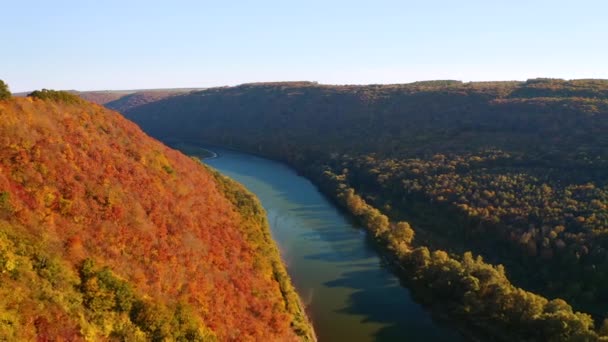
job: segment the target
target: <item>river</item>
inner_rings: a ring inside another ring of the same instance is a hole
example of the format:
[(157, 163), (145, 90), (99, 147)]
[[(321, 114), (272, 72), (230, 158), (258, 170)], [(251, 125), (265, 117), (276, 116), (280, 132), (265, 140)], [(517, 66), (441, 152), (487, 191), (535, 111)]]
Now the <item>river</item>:
[(433, 321), (429, 312), (412, 300), (408, 290), (400, 285), (398, 280), (382, 262), (363, 231), (354, 224), (317, 190), (311, 182), (283, 164), (251, 155), (223, 149), (212, 148), (218, 157), (203, 161), (241, 183), (258, 196), (267, 212), (273, 238), (278, 244), (292, 280), (306, 306), (320, 341), (346, 341), (350, 342), (367, 341), (458, 341), (462, 339), (455, 332)]

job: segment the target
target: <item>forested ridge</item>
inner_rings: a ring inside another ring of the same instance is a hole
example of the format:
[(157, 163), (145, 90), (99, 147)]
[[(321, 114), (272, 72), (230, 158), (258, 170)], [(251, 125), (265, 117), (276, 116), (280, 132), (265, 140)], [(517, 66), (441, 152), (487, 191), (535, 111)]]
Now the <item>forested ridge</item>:
[(129, 110), (129, 109), (177, 95), (182, 95), (200, 89), (180, 88), (176, 88), (174, 89), (162, 89), (140, 90), (111, 91), (87, 91), (81, 92), (77, 91), (73, 91), (74, 94), (88, 101), (103, 105), (110, 109), (122, 112)]
[[(529, 340), (598, 340), (608, 332), (604, 320), (608, 314), (608, 134), (608, 80), (582, 80), (536, 79), (523, 82), (483, 82), (433, 81), (399, 85), (331, 86), (307, 82), (247, 84), (235, 87), (210, 89), (154, 102), (123, 112), (153, 136), (232, 147), (286, 161), (314, 180), (325, 192), (363, 221), (396, 260), (422, 299), (433, 306), (443, 306), (450, 316), (494, 338)], [(394, 230), (411, 226), (412, 232), (398, 233)]]
[(315, 340), (314, 335), (270, 235), (264, 212), (257, 199), (241, 186), (192, 159), (147, 136), (135, 125), (118, 114), (66, 92), (49, 90), (35, 91), (26, 98), (12, 98), (5, 83), (0, 83), (0, 340), (16, 341), (85, 340), (152, 341), (277, 341)]
[[(64, 93), (75, 95), (87, 101), (102, 105), (110, 109), (123, 112), (135, 107), (164, 99), (171, 96), (186, 94), (190, 92), (203, 89), (201, 88), (171, 88), (167, 89), (133, 90), (116, 90), (94, 91), (79, 91), (75, 90), (61, 91)], [(31, 94), (31, 92), (22, 92), (13, 94), (18, 97), (25, 97)]]

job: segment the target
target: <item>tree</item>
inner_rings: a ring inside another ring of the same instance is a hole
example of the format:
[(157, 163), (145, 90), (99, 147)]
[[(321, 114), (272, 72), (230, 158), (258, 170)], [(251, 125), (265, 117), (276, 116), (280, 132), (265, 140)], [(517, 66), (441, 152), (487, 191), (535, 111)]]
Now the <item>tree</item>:
[(2, 80), (0, 80), (0, 100), (5, 100), (11, 98), (12, 95), (7, 84)]
[(408, 223), (403, 221), (400, 221), (395, 225), (393, 233), (394, 238), (404, 242), (407, 244), (411, 244), (415, 234)]
[(38, 90), (34, 91), (27, 96), (29, 97), (36, 98), (44, 100), (51, 100), (59, 102), (75, 104), (82, 103), (82, 99), (76, 95), (65, 91), (60, 91), (45, 89), (41, 89), (43, 90)]

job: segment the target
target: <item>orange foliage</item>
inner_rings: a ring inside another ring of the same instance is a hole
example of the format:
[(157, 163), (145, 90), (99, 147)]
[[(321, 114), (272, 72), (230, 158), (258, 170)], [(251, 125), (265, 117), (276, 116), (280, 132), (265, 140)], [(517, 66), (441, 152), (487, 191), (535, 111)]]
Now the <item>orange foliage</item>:
[[(122, 118), (119, 114), (90, 103), (70, 104), (34, 99), (15, 99), (0, 103), (0, 192), (8, 192), (11, 213), (5, 219), (28, 230), (27, 234), (44, 240), (48, 252), (61, 258), (75, 268), (85, 258), (90, 258), (100, 265), (109, 266), (112, 271), (131, 283), (138, 292), (162, 303), (172, 304), (180, 301), (191, 304), (196, 313), (221, 340), (255, 341), (295, 340), (296, 336), (289, 326), (290, 322), (281, 293), (270, 267), (254, 267), (256, 251), (241, 228), (245, 220), (224, 196), (211, 174), (195, 161), (147, 136), (134, 124)], [(33, 319), (42, 340), (59, 336), (69, 340), (79, 333), (73, 324), (63, 324), (62, 312), (51, 313), (57, 320), (45, 318)]]

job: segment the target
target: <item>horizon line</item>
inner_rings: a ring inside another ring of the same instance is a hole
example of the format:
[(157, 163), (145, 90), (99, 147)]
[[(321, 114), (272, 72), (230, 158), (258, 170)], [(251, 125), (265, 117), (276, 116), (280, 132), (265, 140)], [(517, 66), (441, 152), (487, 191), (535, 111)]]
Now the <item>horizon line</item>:
[[(523, 80), (511, 79), (513, 80), (471, 80), (467, 81), (455, 79), (425, 79), (408, 82), (397, 83), (391, 82), (365, 83), (323, 83), (318, 81), (304, 80), (259, 81), (236, 83), (231, 83), (222, 85), (202, 86), (182, 86), (166, 88), (146, 88), (116, 89), (56, 89), (56, 90), (76, 92), (132, 92), (130, 93), (149, 91), (192, 91), (219, 88), (235, 87), (247, 85), (278, 84), (309, 83), (324, 86), (368, 86), (381, 85), (385, 86), (396, 85), (410, 85), (418, 83), (433, 82), (459, 82), (463, 84), (484, 83), (501, 83), (518, 82), (523, 83), (534, 80), (575, 81), (608, 81), (608, 78), (571, 78), (571, 79), (555, 77), (536, 77)], [(10, 92), (14, 95), (22, 95), (36, 90), (45, 89), (53, 89), (51, 88), (40, 88), (31, 90)]]

